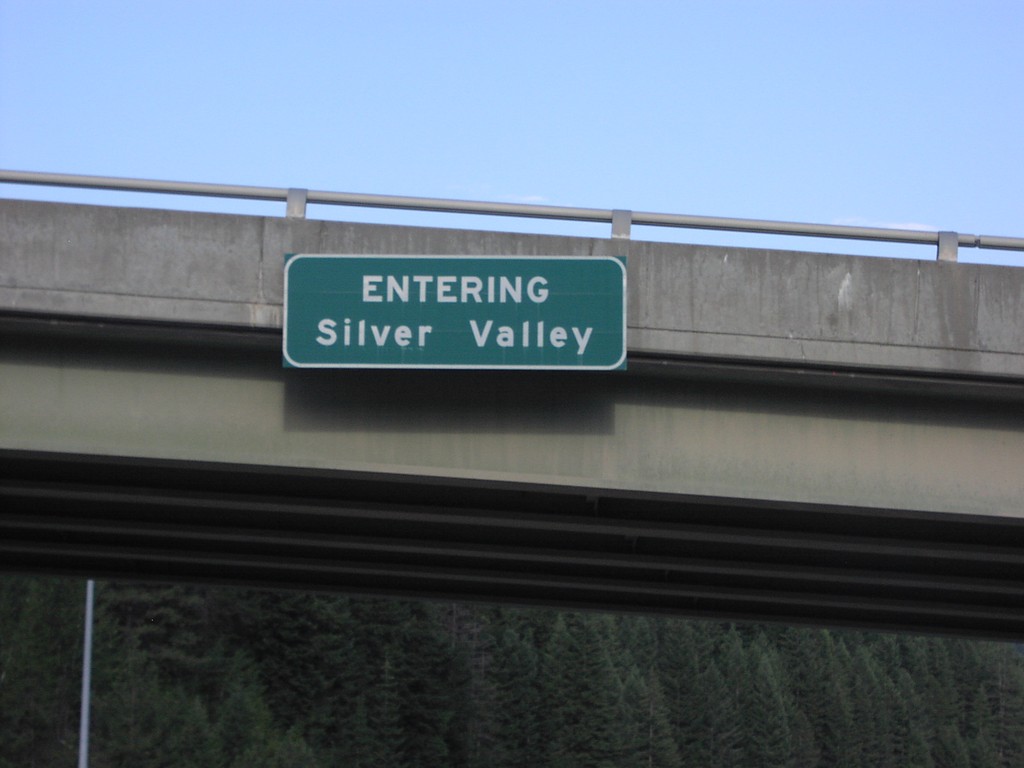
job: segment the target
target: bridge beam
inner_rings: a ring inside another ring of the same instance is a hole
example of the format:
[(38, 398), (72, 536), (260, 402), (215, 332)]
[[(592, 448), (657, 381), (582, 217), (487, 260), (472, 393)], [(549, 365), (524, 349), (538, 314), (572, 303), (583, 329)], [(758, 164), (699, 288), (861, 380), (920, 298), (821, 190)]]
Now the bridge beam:
[(674, 370), (640, 360), (623, 376), (532, 374), (516, 379), (484, 373), (333, 372), (324, 376), (280, 368), (275, 335), (217, 333), (6, 318), (0, 360), (0, 533), (0, 559), (8, 569), (116, 577), (209, 581), (436, 598), (497, 601), (1010, 638), (1024, 637), (1024, 520), (1021, 515), (1022, 409), (1001, 389), (973, 398), (934, 380), (910, 392), (892, 382), (827, 376), (829, 387), (803, 373), (774, 370)]
[(4, 408), (0, 418), (0, 449), (400, 474), (412, 476), (634, 491), (1010, 517), (1022, 517), (1024, 424), (1019, 388), (971, 386), (989, 398), (967, 398), (957, 383), (919, 382), (765, 368), (713, 369), (678, 367), (668, 376), (664, 362), (634, 361), (626, 374), (541, 372), (340, 371), (316, 372), (281, 368), (277, 334), (200, 333), (195, 331), (7, 319), (0, 364)]

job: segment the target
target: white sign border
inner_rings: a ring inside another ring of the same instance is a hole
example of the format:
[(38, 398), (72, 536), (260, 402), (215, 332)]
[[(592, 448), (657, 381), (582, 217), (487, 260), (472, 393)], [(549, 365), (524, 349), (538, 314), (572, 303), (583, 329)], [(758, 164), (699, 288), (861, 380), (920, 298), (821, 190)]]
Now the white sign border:
[[(295, 253), (285, 255), (283, 294), (282, 333), (282, 355), (288, 366), (298, 369), (460, 370), (587, 371), (622, 370), (628, 356), (627, 331), (628, 300), (626, 256), (611, 256), (521, 255), (510, 256), (407, 254), (325, 254)], [(612, 261), (620, 268), (622, 275), (622, 356), (612, 365), (534, 365), (404, 364), (328, 363), (296, 363), (287, 351), (288, 305), (288, 282), (290, 266), (300, 259), (334, 259), (338, 258), (380, 259), (414, 258), (456, 260), (502, 259), (509, 261), (527, 261), (537, 259), (585, 261)]]

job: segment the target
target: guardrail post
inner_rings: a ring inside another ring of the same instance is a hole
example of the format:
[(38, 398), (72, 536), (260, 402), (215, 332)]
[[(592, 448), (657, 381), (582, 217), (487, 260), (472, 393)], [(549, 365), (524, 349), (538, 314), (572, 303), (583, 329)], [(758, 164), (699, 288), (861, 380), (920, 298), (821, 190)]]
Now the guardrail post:
[(628, 247), (631, 234), (632, 210), (613, 209), (612, 214), (612, 240), (622, 247), (623, 255), (627, 255)]
[(958, 251), (959, 237), (956, 232), (946, 231), (938, 232), (938, 248), (937, 261), (957, 262), (958, 258)]
[(286, 218), (291, 218), (304, 219), (306, 216), (306, 210), (308, 190), (300, 188), (289, 188), (287, 193), (286, 212)]

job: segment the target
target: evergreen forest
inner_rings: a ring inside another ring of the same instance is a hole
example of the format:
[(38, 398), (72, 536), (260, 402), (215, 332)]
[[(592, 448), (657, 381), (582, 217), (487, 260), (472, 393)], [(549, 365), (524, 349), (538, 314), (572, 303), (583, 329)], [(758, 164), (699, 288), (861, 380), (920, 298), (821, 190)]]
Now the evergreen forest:
[[(99, 582), (96, 588), (89, 766), (93, 768), (211, 766), (218, 768), (352, 767), (397, 768), (512, 766), (662, 768), (734, 766), (958, 767), (1024, 766), (1024, 655), (1014, 645), (959, 639), (691, 621), (672, 618), (393, 600), (213, 587)], [(7, 576), (0, 580), (0, 767), (74, 766), (77, 761), (85, 584), (82, 580)]]

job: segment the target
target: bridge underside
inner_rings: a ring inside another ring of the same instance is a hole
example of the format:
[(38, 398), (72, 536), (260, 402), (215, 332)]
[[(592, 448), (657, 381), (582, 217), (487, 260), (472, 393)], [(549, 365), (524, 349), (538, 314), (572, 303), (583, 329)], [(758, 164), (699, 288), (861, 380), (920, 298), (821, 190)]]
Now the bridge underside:
[(1024, 556), (1024, 530), (1005, 521), (938, 520), (875, 510), (778, 506), (747, 501), (607, 493), (595, 496), (582, 489), (414, 482), (404, 478), (338, 473), (307, 473), (260, 467), (6, 453), (4, 463), (1, 557), (9, 569), (115, 578), (185, 580), (465, 600), (497, 601), (701, 617), (964, 634), (1011, 639), (1024, 637), (1021, 567)]
[(7, 317), (2, 319), (0, 355), (0, 561), (7, 570), (105, 577), (186, 580), (436, 598), (511, 602), (734, 619), (964, 634), (1009, 639), (1024, 638), (1024, 525), (1021, 520), (1021, 388), (996, 381), (913, 380), (846, 372), (710, 366), (631, 358), (631, 372), (617, 375), (345, 372), (316, 375), (280, 369), (277, 335)]

